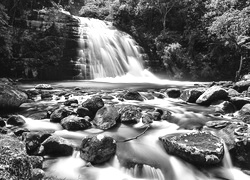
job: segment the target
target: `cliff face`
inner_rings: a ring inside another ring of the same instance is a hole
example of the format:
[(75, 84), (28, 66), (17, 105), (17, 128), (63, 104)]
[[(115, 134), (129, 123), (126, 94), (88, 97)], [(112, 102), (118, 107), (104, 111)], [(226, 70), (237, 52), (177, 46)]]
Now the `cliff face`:
[(79, 38), (78, 31), (79, 24), (78, 19), (61, 9), (49, 8), (50, 9), (35, 10), (30, 12), (25, 19), (23, 18), (15, 20), (15, 25), (21, 35), (16, 43), (18, 54), (16, 57), (16, 62), (21, 65), (15, 71), (21, 73), (27, 78), (52, 79), (68, 79), (79, 74), (79, 70), (75, 65), (75, 61), (77, 60), (78, 38)]

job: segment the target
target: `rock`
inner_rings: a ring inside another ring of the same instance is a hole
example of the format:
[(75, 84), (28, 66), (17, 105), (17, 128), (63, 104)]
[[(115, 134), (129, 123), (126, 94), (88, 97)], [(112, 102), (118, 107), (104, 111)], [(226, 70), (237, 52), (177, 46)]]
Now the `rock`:
[(178, 88), (168, 88), (166, 92), (168, 96), (168, 97), (173, 98), (179, 98), (181, 94), (181, 90)]
[(39, 89), (48, 90), (52, 90), (53, 88), (51, 85), (47, 84), (37, 84), (35, 87), (35, 89)]
[(22, 138), (26, 145), (26, 150), (29, 155), (40, 155), (41, 153), (41, 143), (49, 137), (51, 136), (51, 132), (41, 131), (37, 132), (27, 132), (23, 133)]
[(243, 117), (242, 120), (243, 122), (250, 125), (250, 115), (247, 115)]
[(180, 97), (183, 100), (190, 103), (195, 103), (198, 98), (204, 93), (206, 89), (204, 88), (193, 88), (189, 89), (184, 89)]
[(37, 155), (39, 154), (39, 150), (41, 143), (41, 138), (40, 134), (39, 134), (35, 132), (28, 132), (30, 133), (26, 133), (23, 135), (23, 139), (26, 145), (26, 149), (28, 154), (31, 155)]
[(132, 100), (143, 101), (143, 97), (141, 95), (138, 91), (130, 91), (126, 92), (123, 96), (124, 99), (128, 100)]
[(105, 106), (103, 107), (97, 111), (96, 115), (93, 121), (94, 124), (99, 128), (103, 130), (106, 130), (114, 126), (119, 118), (119, 114), (116, 108), (112, 106)]
[(74, 103), (78, 104), (78, 100), (74, 98), (73, 99), (69, 99), (66, 101), (64, 103), (65, 106), (72, 106), (70, 105)]
[(42, 180), (44, 178), (45, 174), (45, 173), (42, 169), (38, 168), (34, 168), (36, 169), (33, 169), (32, 173), (32, 177), (31, 180)]
[(109, 160), (115, 155), (116, 151), (116, 141), (111, 137), (105, 136), (101, 134), (100, 134), (96, 136), (91, 136), (85, 137), (82, 141), (80, 149), (80, 157), (84, 160), (89, 162), (93, 164), (100, 164), (105, 162)]
[(152, 112), (153, 117), (155, 121), (160, 121), (161, 119), (161, 113), (157, 111), (153, 111), (155, 112)]
[(223, 114), (234, 113), (236, 110), (236, 108), (231, 102), (227, 101), (219, 100), (221, 101), (218, 101), (212, 104), (215, 108), (215, 113), (219, 113)]
[(55, 110), (50, 116), (50, 121), (53, 122), (60, 122), (61, 120), (69, 115), (69, 111), (64, 108), (59, 108)]
[(5, 127), (0, 127), (0, 134), (7, 134), (9, 131), (9, 129)]
[[(237, 121), (229, 121), (226, 126), (219, 129), (221, 130), (216, 130), (214, 131), (218, 137), (221, 137), (224, 141), (228, 149), (234, 165), (244, 169), (246, 169), (250, 170), (250, 138), (249, 140), (250, 132), (250, 128), (245, 123)], [(213, 130), (214, 129), (210, 128), (209, 131)]]
[(242, 92), (246, 90), (247, 90), (250, 85), (250, 80), (245, 81), (244, 79), (244, 81), (240, 81), (236, 82), (233, 88), (234, 89), (241, 93)]
[(234, 89), (230, 88), (231, 89), (228, 89), (227, 93), (228, 91), (228, 96), (231, 97), (239, 96), (241, 94), (239, 92)]
[(142, 116), (142, 123), (147, 124), (153, 123), (154, 119), (153, 115), (150, 113), (143, 113)]
[(162, 121), (163, 120), (169, 121), (172, 117), (172, 113), (170, 111), (166, 110), (165, 111), (164, 109), (163, 114), (161, 117)]
[(90, 118), (91, 114), (91, 113), (88, 108), (80, 107), (78, 107), (77, 110), (77, 115), (81, 117), (89, 116)]
[(41, 94), (41, 98), (42, 100), (47, 99), (52, 100), (53, 95), (49, 92), (42, 92)]
[(0, 179), (7, 180), (12, 180), (10, 179), (17, 180), (26, 180), (31, 179), (32, 175), (32, 167), (29, 156), (26, 153), (25, 146), (22, 142), (15, 138), (10, 136), (4, 135), (0, 135)]
[(71, 115), (66, 117), (61, 120), (61, 124), (63, 128), (68, 130), (71, 131), (84, 130), (89, 128), (90, 126), (91, 128), (91, 123), (86, 120), (85, 118), (76, 116), (75, 115)]
[(130, 105), (128, 105), (123, 107), (119, 110), (120, 118), (122, 123), (136, 123), (140, 122), (140, 119), (142, 115), (141, 111), (138, 107)]
[(165, 97), (165, 95), (161, 93), (155, 92), (153, 92), (152, 95), (157, 98), (162, 99), (166, 98)]
[(238, 111), (240, 112), (238, 112), (240, 116), (243, 116), (250, 115), (250, 103), (246, 104)]
[(10, 109), (17, 108), (23, 103), (25, 103), (28, 99), (28, 95), (18, 89), (14, 86), (9, 85), (1, 83), (0, 84), (0, 109)]
[(15, 126), (21, 126), (25, 124), (26, 123), (23, 117), (19, 115), (15, 115), (11, 116), (9, 119), (8, 117), (7, 124)]
[(224, 89), (218, 86), (212, 86), (212, 87), (206, 90), (196, 101), (197, 104), (205, 105), (209, 105), (213, 102), (218, 100), (222, 100), (227, 98), (228, 96), (228, 92)]
[(185, 134), (173, 135), (167, 135), (159, 138), (162, 142), (165, 149), (169, 154), (175, 155), (193, 164), (207, 166), (218, 164), (222, 161), (224, 153), (224, 149), (223, 144), (221, 139), (207, 132), (202, 132), (198, 131), (200, 132), (194, 132)]
[(103, 102), (102, 98), (101, 98), (98, 96), (94, 96), (90, 99), (87, 99), (86, 101), (82, 103), (82, 107), (87, 108), (90, 112), (91, 113), (90, 116), (91, 119), (94, 118), (95, 115), (98, 110), (104, 106), (104, 102)]
[(33, 168), (40, 168), (40, 170), (43, 166), (43, 157), (41, 156), (30, 156), (30, 160)]
[(57, 156), (68, 156), (72, 155), (73, 151), (73, 146), (71, 142), (61, 137), (53, 135), (46, 139), (42, 144), (42, 145), (44, 148), (44, 155)]
[(17, 128), (13, 130), (13, 131), (16, 136), (21, 136), (24, 132), (28, 132), (30, 131), (26, 128), (20, 127), (22, 128)]
[(5, 127), (6, 125), (5, 121), (1, 118), (0, 119), (0, 127)]
[(236, 110), (239, 110), (246, 104), (250, 103), (250, 98), (244, 97), (230, 97), (229, 101), (238, 109)]

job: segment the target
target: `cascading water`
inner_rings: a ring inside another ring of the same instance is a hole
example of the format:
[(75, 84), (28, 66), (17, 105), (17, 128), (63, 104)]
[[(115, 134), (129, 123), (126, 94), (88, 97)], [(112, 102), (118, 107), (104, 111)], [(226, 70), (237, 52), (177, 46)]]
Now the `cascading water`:
[(145, 72), (142, 63), (142, 48), (138, 46), (131, 36), (114, 28), (110, 22), (107, 22), (96, 19), (87, 18), (79, 17), (80, 25), (79, 31), (80, 35), (79, 44), (80, 47), (79, 52), (79, 56), (77, 64), (81, 69), (81, 73), (78, 75), (85, 79), (92, 79), (101, 78), (122, 76), (128, 73), (135, 76), (145, 76)]

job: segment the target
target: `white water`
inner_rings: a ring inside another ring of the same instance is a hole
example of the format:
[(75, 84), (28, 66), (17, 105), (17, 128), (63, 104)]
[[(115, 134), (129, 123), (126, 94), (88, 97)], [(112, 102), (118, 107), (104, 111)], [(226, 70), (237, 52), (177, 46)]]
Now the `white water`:
[[(185, 133), (190, 132), (195, 130), (178, 130), (179, 126), (165, 121), (156, 121), (151, 124), (150, 129), (142, 136), (134, 140), (123, 143), (119, 142), (118, 143), (116, 156), (111, 160), (105, 164), (100, 166), (89, 166), (85, 161), (80, 158), (78, 151), (75, 151), (73, 155), (69, 157), (63, 157), (56, 159), (56, 162), (51, 165), (47, 171), (49, 173), (57, 177), (67, 180), (137, 180), (191, 180), (220, 180), (224, 179), (231, 180), (249, 180), (249, 177), (238, 169), (233, 166), (227, 149), (225, 149), (225, 156), (223, 160), (223, 166), (205, 169), (205, 168), (200, 169), (176, 157), (168, 155), (162, 146), (158, 139), (158, 137), (168, 134)], [(55, 130), (55, 134), (70, 140), (76, 145), (80, 144), (82, 138), (91, 134), (105, 134), (114, 137), (117, 141), (137, 136), (145, 128), (141, 122), (132, 126), (122, 125), (115, 130), (105, 131), (93, 128), (83, 131), (71, 132), (73, 131), (62, 130), (62, 128), (59, 124), (51, 123), (47, 120), (33, 120), (30, 118), (25, 118), (26, 122), (26, 127), (33, 131), (42, 130)], [(207, 117), (202, 114), (203, 109), (196, 106), (196, 109), (201, 112), (192, 112), (192, 110), (188, 110), (182, 105), (180, 101), (172, 99), (155, 99), (137, 103), (141, 106), (150, 105), (157, 107), (166, 108), (172, 111), (173, 115), (173, 121), (178, 124), (185, 122), (188, 124), (194, 120), (192, 119), (198, 119), (208, 121)], [(130, 162), (134, 162), (136, 164), (131, 167), (125, 167), (120, 161), (123, 160)], [(126, 103), (136, 104), (133, 100)]]
[(131, 75), (135, 77), (154, 77), (154, 75), (143, 68), (142, 61), (141, 47), (139, 47), (133, 39), (127, 33), (121, 32), (114, 28), (110, 22), (107, 22), (96, 19), (88, 18), (78, 17), (80, 22), (80, 36), (79, 43), (80, 47), (79, 52), (79, 57), (77, 62), (78, 66), (82, 69), (80, 76), (85, 79), (91, 79), (111, 77), (123, 76), (127, 74)]

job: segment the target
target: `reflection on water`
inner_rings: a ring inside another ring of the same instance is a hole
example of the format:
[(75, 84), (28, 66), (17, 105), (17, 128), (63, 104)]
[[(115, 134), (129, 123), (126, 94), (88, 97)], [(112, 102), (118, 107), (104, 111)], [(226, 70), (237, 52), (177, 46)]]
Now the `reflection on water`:
[[(105, 131), (93, 128), (83, 131), (77, 131), (73, 132), (62, 129), (61, 125), (52, 123), (47, 119), (38, 121), (31, 118), (26, 118), (26, 124), (27, 128), (34, 131), (39, 130), (54, 130), (55, 134), (73, 141), (75, 145), (80, 145), (82, 138), (89, 135), (104, 134), (111, 136), (117, 140), (117, 152), (115, 157), (105, 164), (98, 166), (92, 166), (81, 159), (77, 150), (73, 155), (68, 157), (57, 158), (55, 162), (46, 170), (55, 176), (68, 180), (129, 180), (141, 179), (150, 180), (218, 180), (222, 179), (233, 180), (246, 180), (250, 178), (238, 169), (232, 166), (229, 153), (226, 151), (222, 166), (211, 168), (198, 168), (176, 157), (167, 154), (158, 138), (167, 134), (177, 134), (190, 132), (196, 130), (185, 130), (192, 126), (192, 128), (201, 126), (208, 121), (217, 119), (209, 114), (214, 111), (213, 109), (192, 104), (185, 104), (182, 100), (168, 98), (160, 99), (155, 98), (151, 100), (146, 100), (142, 102), (131, 101), (119, 102), (121, 104), (132, 104), (139, 105), (143, 109), (147, 107), (164, 109), (172, 112), (172, 118), (170, 122), (164, 121), (155, 121), (151, 124), (149, 129), (141, 136), (130, 141), (122, 142), (123, 140), (135, 137), (146, 129), (141, 122), (134, 125), (127, 125), (121, 124), (109, 130)], [(112, 83), (100, 83), (88, 81), (77, 81), (75, 82), (62, 82), (52, 84), (56, 87), (72, 88), (73, 87), (86, 87), (94, 89), (96, 87), (104, 89), (109, 89)], [(151, 84), (146, 84), (136, 85), (132, 83), (129, 87), (138, 87), (142, 88), (155, 87)], [(128, 87), (128, 84), (120, 86), (120, 84), (116, 84), (112, 86), (119, 86), (119, 88)], [(80, 99), (81, 103), (86, 97), (75, 97)], [(168, 87), (167, 84), (156, 88)], [(46, 102), (42, 102), (44, 103), (42, 107), (46, 107)], [(38, 108), (41, 102), (37, 101)], [(26, 108), (31, 108), (26, 103)]]

